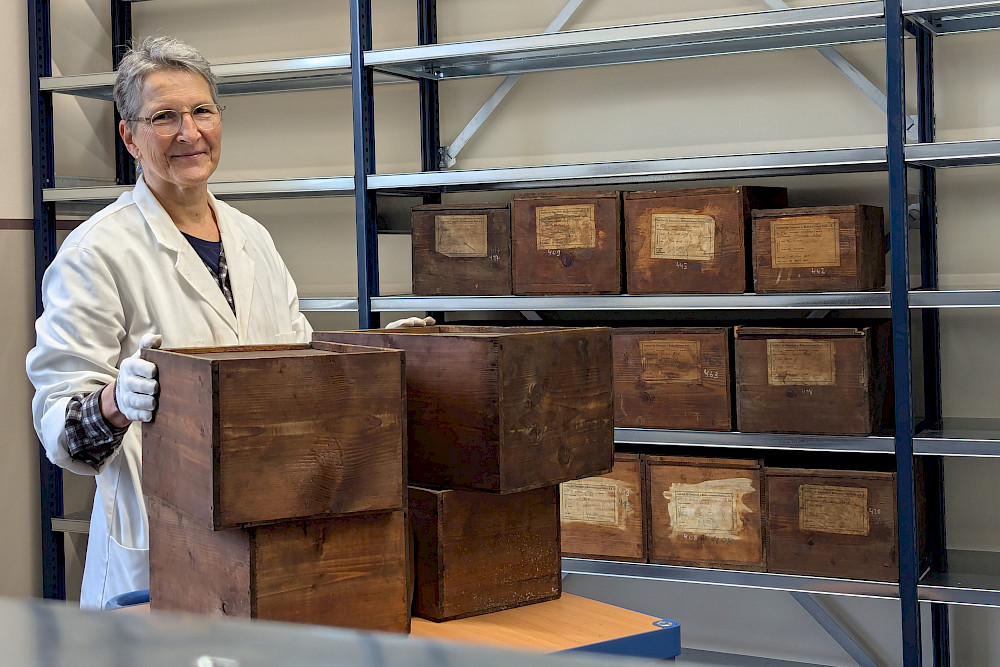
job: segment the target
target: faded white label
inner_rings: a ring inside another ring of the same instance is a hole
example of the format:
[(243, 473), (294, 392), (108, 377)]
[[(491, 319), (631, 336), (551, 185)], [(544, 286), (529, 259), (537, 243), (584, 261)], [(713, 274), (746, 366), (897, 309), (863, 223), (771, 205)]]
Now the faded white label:
[(701, 382), (700, 360), (701, 361), (700, 345), (699, 341), (671, 340), (661, 340), (651, 339), (639, 341), (639, 346), (643, 380), (651, 382)]
[(439, 253), (449, 257), (487, 257), (488, 253), (487, 228), (487, 215), (440, 215), (435, 217), (435, 250)]
[(652, 214), (651, 259), (671, 259), (705, 261), (713, 259), (715, 255), (715, 219), (709, 215), (687, 214)]
[(565, 521), (575, 521), (603, 525), (619, 525), (618, 485), (606, 479), (586, 479), (562, 483), (560, 487), (561, 499), (561, 518)]
[(840, 237), (838, 220), (827, 216), (798, 216), (775, 219), (771, 224), (771, 268), (818, 267), (840, 266)]
[(594, 204), (580, 204), (578, 205), (543, 206), (536, 207), (536, 241), (538, 250), (553, 250), (575, 248), (596, 248), (596, 224)]
[(820, 341), (805, 339), (767, 339), (768, 385), (802, 385), (823, 386), (834, 385), (836, 381), (836, 360), (834, 343), (830, 341)]
[(668, 513), (673, 531), (694, 535), (739, 539), (745, 527), (747, 515), (758, 511), (744, 504), (744, 496), (755, 491), (750, 478), (732, 478), (719, 480), (711, 480), (694, 484), (674, 483), (662, 494), (668, 502)]
[(802, 484), (799, 488), (799, 525), (801, 530), (819, 532), (855, 535), (868, 535), (870, 531), (868, 504), (868, 489), (863, 487), (850, 487)]

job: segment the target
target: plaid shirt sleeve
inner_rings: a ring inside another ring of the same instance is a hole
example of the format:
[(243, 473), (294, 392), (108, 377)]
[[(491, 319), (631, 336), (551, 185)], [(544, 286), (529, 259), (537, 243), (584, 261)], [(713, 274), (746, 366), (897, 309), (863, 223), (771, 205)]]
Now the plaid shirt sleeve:
[(67, 406), (65, 423), (68, 440), (68, 447), (71, 458), (87, 463), (96, 469), (100, 467), (103, 461), (113, 454), (120, 445), (128, 427), (118, 428), (108, 423), (101, 414), (99, 401), (102, 389), (97, 390), (85, 397), (78, 395), (71, 398)]

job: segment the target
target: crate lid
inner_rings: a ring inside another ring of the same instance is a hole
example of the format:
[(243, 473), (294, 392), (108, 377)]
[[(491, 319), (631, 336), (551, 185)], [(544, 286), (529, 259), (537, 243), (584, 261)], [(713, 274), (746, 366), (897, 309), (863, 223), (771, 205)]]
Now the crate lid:
[(650, 455), (646, 458), (648, 465), (671, 465), (726, 468), (751, 469), (759, 469), (763, 467), (763, 462), (759, 459), (742, 459), (687, 456), (658, 456)]
[(427, 204), (412, 206), (411, 211), (463, 211), (492, 210), (509, 209), (509, 202), (484, 202), (482, 203), (461, 203)]
[(659, 335), (683, 335), (706, 334), (718, 334), (729, 335), (732, 331), (734, 327), (665, 327), (616, 327), (612, 329), (613, 335), (646, 335), (650, 336)]
[(861, 204), (852, 205), (826, 206), (788, 208), (768, 209), (754, 209), (752, 213), (754, 218), (789, 217), (823, 215), (850, 214), (859, 215), (862, 210), (876, 210), (880, 215), (883, 210), (879, 207), (869, 206)]
[(863, 337), (868, 335), (870, 327), (857, 328), (853, 327), (831, 328), (803, 328), (767, 327), (737, 326), (734, 331), (735, 338), (751, 338), (755, 337), (778, 338), (784, 338), (847, 337)]
[(516, 193), (513, 198), (514, 201), (546, 200), (579, 200), (619, 198), (621, 195), (621, 191), (554, 191), (550, 192), (530, 192)]

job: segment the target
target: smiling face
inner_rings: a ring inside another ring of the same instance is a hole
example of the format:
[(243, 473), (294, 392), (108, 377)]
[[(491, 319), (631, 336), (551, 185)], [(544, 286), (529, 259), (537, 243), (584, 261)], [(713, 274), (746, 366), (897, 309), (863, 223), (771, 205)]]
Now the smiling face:
[[(190, 114), (183, 113), (181, 127), (176, 134), (166, 137), (158, 135), (147, 122), (137, 122), (133, 133), (126, 121), (120, 123), (119, 130), (126, 147), (141, 165), (144, 179), (151, 190), (160, 198), (182, 198), (198, 190), (207, 190), (207, 182), (217, 167), (221, 152), (222, 124), (210, 130), (199, 129)], [(199, 75), (183, 70), (162, 70), (151, 73), (145, 78), (142, 89), (140, 115), (147, 118), (159, 111), (170, 109), (185, 112), (203, 104), (214, 104), (208, 82)]]

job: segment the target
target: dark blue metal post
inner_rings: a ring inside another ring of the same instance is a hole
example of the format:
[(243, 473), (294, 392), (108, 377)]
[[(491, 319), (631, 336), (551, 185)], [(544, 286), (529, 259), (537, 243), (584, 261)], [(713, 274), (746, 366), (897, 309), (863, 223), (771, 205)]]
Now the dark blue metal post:
[[(28, 19), (32, 140), (34, 258), (36, 294), (36, 316), (41, 315), (43, 308), (41, 293), (42, 278), (56, 251), (56, 225), (54, 204), (43, 202), (43, 189), (54, 185), (52, 109), (52, 94), (40, 90), (39, 78), (51, 75), (50, 7), (49, 0), (28, 0)], [(63, 540), (52, 529), (52, 518), (63, 515), (62, 470), (49, 462), (39, 446), (40, 468), (42, 573), (43, 577), (43, 594), (45, 598), (65, 599), (65, 559)]]
[(886, 38), (887, 98), (890, 242), (891, 248), (891, 303), (895, 388), (895, 446), (897, 469), (897, 497), (899, 540), (899, 585), (903, 657), (904, 664), (913, 667), (921, 666), (921, 632), (917, 591), (919, 567), (914, 485), (913, 439), (914, 427), (912, 397), (911, 339), (908, 299), (910, 282), (908, 256), (907, 170), (904, 153), (905, 133), (905, 111), (904, 26), (900, 0), (885, 0)]
[[(943, 466), (941, 457), (925, 457), (925, 472), (927, 520), (927, 540), (930, 556), (930, 566), (933, 571), (947, 571)], [(938, 265), (936, 187), (936, 170), (930, 167), (920, 167), (920, 188), (921, 287), (935, 290), (938, 286)], [(925, 308), (921, 311), (922, 323), (924, 402), (926, 424), (939, 424), (942, 414), (939, 311)], [(918, 140), (922, 143), (934, 142), (935, 138), (935, 122), (933, 34), (923, 26), (915, 26), (918, 106)], [(942, 604), (931, 604), (931, 620), (934, 666), (947, 667), (950, 663), (950, 640), (949, 607)]]
[[(419, 81), (421, 142), (421, 171), (439, 170), (440, 166), (440, 142), (438, 81), (422, 78)], [(437, 44), (437, 27), (436, 0), (417, 0), (418, 26), (418, 41), (420, 45)], [(440, 195), (429, 195), (429, 197), (440, 201)], [(425, 203), (430, 203), (425, 196)]]
[[(113, 67), (116, 71), (127, 49), (132, 36), (132, 25), (131, 2), (124, 0), (111, 0), (112, 52)], [(127, 149), (122, 141), (115, 140), (116, 183), (120, 185), (129, 185), (135, 183), (136, 177), (134, 159)], [(114, 125), (116, 134), (121, 118), (116, 107), (114, 110)]]
[(373, 86), (372, 69), (363, 65), (364, 52), (371, 49), (372, 43), (371, 10), (370, 0), (350, 0), (354, 152), (354, 171), (357, 247), (359, 327), (365, 329), (374, 327), (370, 299), (378, 294), (377, 232), (375, 195), (367, 188), (367, 176), (375, 171), (375, 160)]

